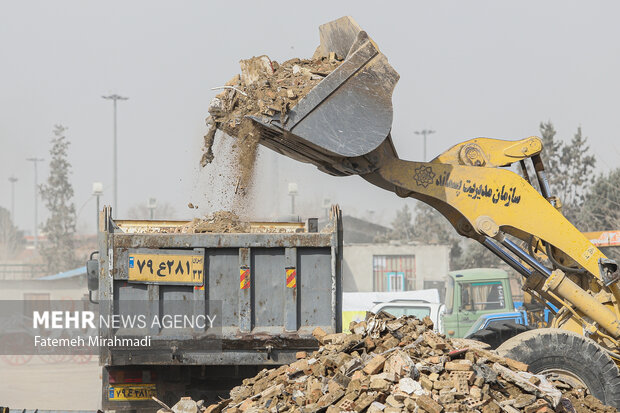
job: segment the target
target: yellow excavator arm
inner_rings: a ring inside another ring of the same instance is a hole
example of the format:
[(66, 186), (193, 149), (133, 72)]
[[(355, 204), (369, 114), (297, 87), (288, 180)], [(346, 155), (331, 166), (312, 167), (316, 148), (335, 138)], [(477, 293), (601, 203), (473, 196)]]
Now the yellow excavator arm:
[[(260, 143), (291, 158), (315, 164), (322, 171), (339, 176), (356, 174), (373, 184), (404, 197), (413, 197), (432, 206), (448, 219), (459, 234), (477, 240), (526, 278), (525, 289), (536, 297), (562, 308), (553, 324), (576, 331), (586, 331), (615, 352), (620, 336), (620, 290), (617, 284), (619, 275), (616, 263), (610, 260), (561, 214), (561, 202), (551, 194), (540, 154), (544, 148), (537, 136), (515, 141), (486, 138), (471, 139), (455, 145), (429, 162), (406, 161), (399, 158), (392, 142), (391, 133), (392, 109), (391, 95), (399, 77), (375, 43), (349, 16), (320, 26), (321, 51), (348, 50), (344, 62), (317, 85), (287, 113), (278, 113), (271, 117), (250, 117), (260, 136)], [(507, 168), (518, 163), (523, 176)], [(531, 162), (532, 176), (528, 171), (526, 162)], [(542, 264), (548, 259), (552, 267)]]
[[(406, 161), (399, 158), (391, 140), (392, 108), (392, 93), (399, 77), (375, 43), (349, 16), (320, 26), (321, 44), (314, 56), (327, 56), (334, 51), (345, 60), (319, 83), (292, 108), (272, 116), (249, 116), (260, 137), (260, 143), (291, 158), (316, 165), (320, 170), (335, 176), (358, 175), (371, 183), (400, 196), (415, 198), (432, 206), (448, 219), (459, 234), (479, 242), (525, 277), (524, 288), (544, 303), (549, 302), (561, 309), (555, 314), (551, 329), (507, 340), (498, 350), (529, 364), (533, 371), (569, 371), (568, 378), (577, 377), (598, 398), (620, 408), (620, 372), (611, 357), (619, 359), (620, 321), (620, 294), (618, 265), (608, 258), (562, 215), (560, 201), (550, 193), (541, 154), (543, 147), (541, 140), (535, 137), (514, 141), (485, 138), (472, 139), (456, 145), (429, 162)], [(507, 168), (517, 163), (521, 166), (521, 175)], [(590, 363), (597, 372), (583, 371)]]
[[(557, 318), (556, 326), (561, 321), (571, 330), (583, 330), (595, 334), (615, 348), (620, 334), (618, 274), (617, 265), (606, 257), (589, 239), (569, 222), (556, 207), (557, 199), (550, 195), (540, 156), (542, 144), (539, 138), (532, 137), (519, 141), (508, 141), (485, 138), (475, 139), (458, 144), (428, 163), (405, 161), (384, 153), (375, 172), (361, 176), (377, 185), (395, 192), (400, 196), (416, 198), (432, 206), (444, 215), (461, 235), (477, 240), (526, 278), (525, 286), (530, 293), (565, 309), (572, 317)], [(575, 267), (548, 268), (540, 262), (540, 257), (551, 258), (557, 254), (568, 258)], [(529, 158), (533, 161), (536, 180), (544, 195), (534, 188), (524, 161)], [(548, 245), (547, 254), (530, 254), (526, 245)], [(517, 162), (522, 163), (523, 177), (510, 170), (499, 168)]]

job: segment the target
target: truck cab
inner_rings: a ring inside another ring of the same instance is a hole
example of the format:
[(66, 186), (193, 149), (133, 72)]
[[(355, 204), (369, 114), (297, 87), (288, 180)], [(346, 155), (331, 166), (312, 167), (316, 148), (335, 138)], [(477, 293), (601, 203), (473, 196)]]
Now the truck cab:
[(482, 268), (453, 271), (448, 274), (446, 285), (445, 312), (442, 316), (443, 331), (448, 337), (455, 338), (464, 337), (468, 331), (478, 318), (486, 314), (509, 312), (514, 312), (514, 306), (508, 273), (502, 269)]

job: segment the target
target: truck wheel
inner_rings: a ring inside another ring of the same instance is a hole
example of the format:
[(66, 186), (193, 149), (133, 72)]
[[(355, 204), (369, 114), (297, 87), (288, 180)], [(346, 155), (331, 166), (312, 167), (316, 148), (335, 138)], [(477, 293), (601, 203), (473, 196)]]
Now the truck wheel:
[(578, 381), (586, 387), (591, 394), (606, 404), (620, 408), (620, 371), (606, 350), (590, 339), (570, 331), (559, 329), (544, 328), (528, 331), (518, 335), (506, 341), (496, 351), (502, 356), (514, 359), (528, 364), (531, 373), (554, 374), (570, 382)]
[(489, 326), (487, 328), (479, 330), (464, 338), (471, 339), (486, 343), (494, 350), (507, 340), (519, 334), (532, 329), (531, 327), (526, 326), (510, 321)]

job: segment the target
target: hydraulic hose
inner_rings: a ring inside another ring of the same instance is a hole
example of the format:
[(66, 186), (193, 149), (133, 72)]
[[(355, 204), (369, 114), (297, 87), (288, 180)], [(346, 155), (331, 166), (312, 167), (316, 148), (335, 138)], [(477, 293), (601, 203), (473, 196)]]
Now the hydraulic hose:
[(548, 257), (552, 263), (555, 267), (561, 269), (562, 271), (571, 273), (579, 275), (586, 274), (587, 270), (583, 268), (577, 268), (565, 266), (561, 264), (554, 258), (551, 247), (550, 243), (545, 243), (546, 251)]

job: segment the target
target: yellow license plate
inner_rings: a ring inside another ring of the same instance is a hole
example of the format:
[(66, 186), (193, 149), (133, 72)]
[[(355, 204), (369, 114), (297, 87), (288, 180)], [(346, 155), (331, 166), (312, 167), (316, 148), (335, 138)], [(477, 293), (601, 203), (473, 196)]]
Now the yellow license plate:
[(156, 384), (118, 384), (118, 385), (109, 385), (108, 398), (111, 401), (123, 401), (146, 400), (151, 400), (151, 398), (157, 396), (156, 389)]
[(139, 254), (129, 253), (128, 280), (132, 282), (163, 284), (203, 285), (204, 281), (204, 258), (202, 254)]

